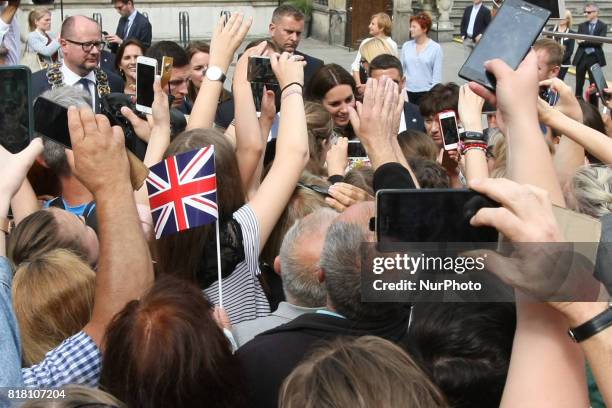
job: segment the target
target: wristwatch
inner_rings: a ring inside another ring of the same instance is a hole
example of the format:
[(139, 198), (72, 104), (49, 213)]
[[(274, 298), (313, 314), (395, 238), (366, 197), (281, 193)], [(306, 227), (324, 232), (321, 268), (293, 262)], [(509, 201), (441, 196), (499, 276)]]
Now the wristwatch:
[(612, 326), (612, 304), (609, 303), (608, 308), (588, 321), (575, 328), (568, 329), (568, 334), (574, 341), (578, 343), (588, 339), (593, 336), (611, 326)]
[(464, 131), (459, 134), (460, 140), (463, 141), (469, 140), (470, 141), (480, 141), (486, 143), (487, 141), (486, 135), (482, 132), (468, 131)]
[(217, 66), (209, 66), (207, 70), (206, 69), (205, 77), (210, 80), (213, 81), (219, 81), (222, 83), (224, 83), (226, 79), (226, 76), (221, 69)]

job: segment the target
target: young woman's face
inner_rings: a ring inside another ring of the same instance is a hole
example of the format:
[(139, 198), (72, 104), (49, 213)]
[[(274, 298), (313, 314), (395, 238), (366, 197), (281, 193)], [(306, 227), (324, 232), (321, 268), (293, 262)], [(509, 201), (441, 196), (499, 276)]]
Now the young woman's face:
[(35, 21), (36, 28), (40, 30), (45, 32), (50, 31), (51, 27), (51, 15), (49, 12), (39, 19)]
[(344, 85), (338, 85), (328, 91), (323, 99), (322, 103), (326, 110), (332, 115), (335, 125), (341, 127), (347, 126), (349, 123), (349, 107), (355, 107), (355, 98), (351, 86), (342, 84)]
[(137, 57), (144, 55), (141, 50), (138, 46), (134, 45), (128, 45), (125, 49), (120, 64), (120, 68), (125, 74), (127, 78), (131, 79), (134, 83), (136, 79), (136, 65)]
[(203, 80), (205, 72), (208, 67), (209, 63), (210, 55), (206, 53), (202, 52), (197, 52), (192, 56), (191, 61), (191, 81), (196, 89), (199, 89)]

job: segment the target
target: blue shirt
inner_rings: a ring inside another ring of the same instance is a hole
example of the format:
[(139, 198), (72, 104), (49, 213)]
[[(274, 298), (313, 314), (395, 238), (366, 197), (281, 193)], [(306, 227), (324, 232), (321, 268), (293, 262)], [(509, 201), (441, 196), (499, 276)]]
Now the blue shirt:
[(416, 40), (406, 41), (402, 47), (401, 54), (401, 61), (406, 79), (406, 89), (410, 92), (427, 92), (435, 85), (442, 82), (442, 74), (443, 52), (441, 46), (433, 40), (429, 40), (424, 49), (418, 55), (416, 51)]
[[(19, 331), (16, 319), (12, 305), (11, 290), (13, 273), (8, 259), (4, 257), (0, 257), (0, 387), (19, 387), (23, 385), (21, 374), (21, 347)], [(6, 403), (0, 394), (0, 406)]]
[[(82, 216), (86, 217), (92, 212), (95, 207), (95, 202), (88, 212), (88, 214), (84, 214), (84, 212), (89, 203), (77, 206), (69, 206), (67, 202), (62, 198), (64, 209), (78, 216)], [(43, 205), (43, 208), (46, 209), (50, 207), (50, 203), (54, 200), (48, 200), (50, 201), (46, 201)]]

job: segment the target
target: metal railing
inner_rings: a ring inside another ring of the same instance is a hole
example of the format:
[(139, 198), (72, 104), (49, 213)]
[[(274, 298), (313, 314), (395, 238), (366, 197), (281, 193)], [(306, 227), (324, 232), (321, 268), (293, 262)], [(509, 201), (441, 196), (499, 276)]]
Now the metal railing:
[(101, 29), (102, 27), (102, 14), (97, 12), (95, 13), (93, 13), (92, 18), (97, 22)]
[(189, 14), (186, 10), (179, 13), (179, 41), (184, 48), (189, 44), (190, 40), (190, 29)]
[(584, 40), (589, 42), (607, 44), (612, 44), (612, 38), (608, 37), (595, 36), (582, 34), (570, 33), (562, 33), (545, 30), (541, 32), (543, 36), (552, 37), (561, 37), (573, 39), (578, 40)]

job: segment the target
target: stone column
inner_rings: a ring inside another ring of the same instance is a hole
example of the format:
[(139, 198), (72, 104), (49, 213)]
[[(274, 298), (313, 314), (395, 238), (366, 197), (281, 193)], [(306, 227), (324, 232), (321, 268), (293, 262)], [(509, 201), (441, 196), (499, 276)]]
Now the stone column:
[(439, 12), (439, 16), (435, 27), (435, 31), (437, 31), (438, 41), (441, 42), (447, 42), (452, 41), (452, 36), (454, 28), (453, 24), (450, 20), (450, 14), (453, 4), (453, 0), (437, 0), (437, 8)]
[(400, 47), (403, 43), (409, 39), (410, 35), (409, 29), (410, 27), (410, 18), (412, 14), (412, 0), (395, 0), (394, 5), (393, 39), (394, 39)]

